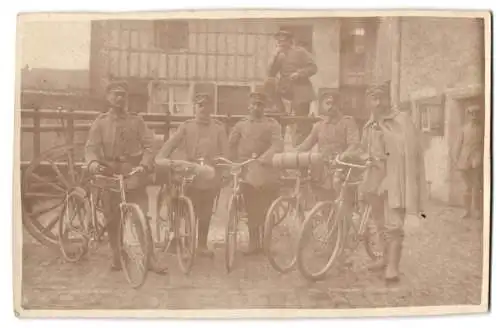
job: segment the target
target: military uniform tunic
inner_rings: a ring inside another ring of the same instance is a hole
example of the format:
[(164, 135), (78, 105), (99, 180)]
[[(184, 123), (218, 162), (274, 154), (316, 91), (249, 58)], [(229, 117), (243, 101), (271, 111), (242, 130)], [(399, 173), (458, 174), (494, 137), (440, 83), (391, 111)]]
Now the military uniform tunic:
[(251, 158), (254, 153), (260, 158), (261, 163), (257, 162), (251, 163), (248, 167), (247, 174), (245, 178), (247, 182), (256, 187), (272, 184), (276, 183), (279, 178), (279, 171), (271, 167), (272, 157), (274, 154), (283, 150), (283, 139), (281, 135), (281, 127), (275, 119), (267, 117), (257, 118), (247, 117), (236, 124), (230, 134), (229, 141), (231, 156), (239, 161), (243, 161)]
[[(106, 113), (102, 114), (95, 120), (90, 129), (85, 149), (85, 157), (87, 162), (94, 160), (102, 161), (110, 165), (118, 172), (127, 173), (135, 166), (142, 165), (148, 168), (152, 168), (154, 158), (153, 149), (154, 135), (150, 129), (148, 129), (142, 117), (126, 112), (118, 113), (111, 110)], [(144, 176), (136, 176), (129, 179), (128, 184), (131, 188), (135, 188), (147, 181)]]
[[(161, 158), (170, 158), (174, 150), (180, 149), (186, 160), (193, 161), (203, 157), (208, 163), (216, 157), (221, 156), (228, 157), (228, 148), (226, 132), (223, 124), (216, 120), (212, 119), (206, 120), (201, 120), (196, 118), (187, 121), (180, 125), (174, 134), (163, 146), (156, 157)], [(214, 187), (214, 181), (202, 181), (196, 178), (193, 183), (193, 187), (204, 189)]]
[(344, 152), (348, 146), (357, 144), (359, 141), (359, 131), (355, 121), (351, 116), (344, 116), (340, 118), (331, 120), (323, 120), (315, 124), (311, 132), (304, 142), (296, 148), (299, 151), (310, 151), (317, 143), (319, 152), (327, 157)]

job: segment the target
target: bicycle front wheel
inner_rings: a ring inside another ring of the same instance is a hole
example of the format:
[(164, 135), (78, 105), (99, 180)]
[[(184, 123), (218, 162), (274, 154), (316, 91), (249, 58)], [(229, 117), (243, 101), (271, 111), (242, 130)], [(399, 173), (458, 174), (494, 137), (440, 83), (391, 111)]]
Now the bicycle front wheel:
[(91, 219), (91, 213), (89, 201), (85, 195), (85, 191), (80, 189), (76, 189), (70, 193), (69, 193), (65, 201), (62, 217), (59, 221), (59, 236), (58, 240), (60, 249), (65, 260), (69, 262), (77, 262), (87, 253), (89, 244), (89, 231)]
[(194, 261), (196, 246), (196, 224), (194, 210), (191, 200), (185, 196), (181, 196), (175, 200), (174, 218), (175, 230), (177, 245), (176, 249), (178, 261), (182, 271), (186, 274), (190, 272)]
[(296, 244), (304, 214), (296, 199), (292, 197), (284, 196), (279, 196), (272, 204), (267, 212), (264, 230), (264, 248), (269, 261), (272, 267), (280, 273), (288, 273), (294, 268), (296, 261)]
[(225, 246), (225, 259), (226, 271), (229, 273), (233, 268), (236, 261), (236, 254), (239, 244), (243, 238), (243, 234), (245, 229), (239, 229), (239, 223), (242, 222), (242, 217), (243, 199), (241, 195), (232, 195), (229, 201), (228, 212), (228, 222), (226, 227)]
[(298, 243), (297, 258), (299, 271), (308, 280), (315, 281), (323, 279), (343, 251), (343, 217), (340, 215), (342, 206), (330, 201), (322, 201), (315, 205), (305, 220)]
[(147, 226), (147, 222), (143, 212), (137, 204), (127, 203), (122, 206), (122, 219), (120, 227), (121, 242), (120, 257), (125, 276), (130, 285), (134, 288), (139, 288), (145, 281), (148, 271), (150, 244), (150, 239), (148, 235), (149, 230)]
[(364, 246), (367, 253), (370, 258), (375, 261), (379, 260), (383, 255), (384, 250), (384, 246), (383, 225), (376, 222), (372, 215), (370, 206), (366, 205), (363, 211), (362, 217), (363, 223), (363, 229), (362, 233)]

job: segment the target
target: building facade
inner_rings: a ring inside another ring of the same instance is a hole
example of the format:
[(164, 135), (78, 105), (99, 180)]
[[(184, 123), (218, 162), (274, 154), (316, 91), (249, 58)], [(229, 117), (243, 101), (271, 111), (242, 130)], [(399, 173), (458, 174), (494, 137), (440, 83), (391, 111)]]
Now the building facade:
[(485, 101), (484, 87), (485, 77), (485, 63), (489, 64), (484, 52), (484, 19), (467, 18), (409, 17), (388, 17), (380, 20), (379, 33), (377, 43), (377, 62), (374, 68), (376, 78), (392, 80), (394, 102), (411, 111), (416, 124), (421, 131), (425, 150), (426, 174), (431, 198), (453, 205), (462, 205), (464, 185), (457, 171), (453, 169), (451, 156), (459, 132), (465, 121), (465, 109), (468, 104), (477, 103), (484, 107)]
[(345, 105), (350, 113), (363, 120), (367, 117), (364, 103), (360, 102), (364, 89), (371, 79), (372, 66), (374, 62), (375, 38), (378, 24), (376, 19), (371, 18), (349, 19), (329, 18), (309, 19), (274, 19), (194, 20), (124, 21), (94, 21), (92, 26), (90, 75), (94, 93), (100, 93), (109, 79), (127, 79), (134, 87), (130, 106), (139, 111), (164, 112), (168, 110), (171, 114), (188, 115), (192, 114), (191, 98), (199, 89), (213, 94), (218, 114), (242, 114), (246, 112), (247, 94), (265, 81), (267, 68), (275, 50), (274, 33), (281, 28), (287, 28), (294, 32), (297, 43), (310, 51), (318, 64), (318, 72), (311, 80), (318, 94), (332, 88), (342, 88)]

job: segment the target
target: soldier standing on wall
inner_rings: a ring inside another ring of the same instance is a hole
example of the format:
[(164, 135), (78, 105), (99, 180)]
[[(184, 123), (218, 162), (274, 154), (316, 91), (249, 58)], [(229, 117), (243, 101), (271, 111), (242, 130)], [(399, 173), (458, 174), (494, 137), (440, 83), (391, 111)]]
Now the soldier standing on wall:
[[(292, 32), (281, 30), (276, 34), (277, 46), (277, 50), (271, 63), (268, 70), (268, 78), (274, 78), (279, 72), (279, 78), (277, 88), (278, 94), (283, 98), (291, 102), (292, 112), (299, 117), (307, 117), (310, 112), (310, 104), (316, 98), (315, 93), (310, 80), (311, 76), (315, 75), (317, 71), (317, 67), (310, 53), (305, 49), (294, 44)], [(307, 136), (311, 130), (312, 126), (309, 122), (301, 122), (296, 125), (296, 139), (294, 143), (296, 145), (300, 144)]]
[(283, 141), (281, 133), (281, 127), (275, 119), (264, 116), (264, 110), (267, 102), (264, 94), (260, 92), (255, 92), (250, 95), (249, 117), (243, 119), (235, 125), (230, 134), (229, 141), (231, 157), (241, 162), (249, 159), (256, 155), (257, 161), (249, 164), (242, 189), (245, 201), (246, 209), (249, 215), (248, 226), (250, 239), (249, 248), (246, 254), (251, 255), (260, 253), (262, 245), (260, 232), (264, 223), (266, 213), (270, 205), (279, 194), (279, 185), (280, 171), (272, 167), (272, 158), (275, 153), (283, 151)]
[[(144, 214), (147, 215), (149, 202), (146, 187), (148, 180), (147, 174), (152, 170), (154, 157), (152, 149), (154, 137), (152, 132), (147, 127), (144, 121), (140, 116), (127, 112), (126, 108), (128, 91), (128, 85), (124, 82), (110, 82), (106, 89), (106, 98), (109, 110), (97, 118), (91, 126), (85, 149), (85, 160), (90, 163), (89, 170), (94, 173), (99, 173), (105, 171), (124, 174), (131, 172), (135, 167), (140, 167), (142, 173), (130, 178), (128, 182), (127, 199), (139, 205)], [(107, 228), (110, 246), (112, 251), (112, 271), (122, 270), (119, 255), (119, 244), (120, 210), (118, 204), (120, 200), (119, 194), (109, 192), (103, 194), (104, 214), (108, 221)], [(148, 218), (149, 235), (151, 239), (150, 246), (151, 257), (149, 261), (150, 269), (157, 273), (166, 273), (167, 269), (159, 267), (154, 255), (153, 249), (154, 245), (152, 239), (149, 216)], [(99, 163), (103, 163), (107, 166), (105, 168)]]
[[(224, 125), (211, 117), (213, 110), (211, 98), (208, 94), (197, 94), (195, 98), (195, 118), (187, 121), (180, 125), (173, 136), (163, 145), (156, 157), (157, 162), (168, 158), (172, 155), (173, 151), (179, 147), (183, 149), (186, 161), (195, 161), (203, 157), (205, 164), (210, 165), (214, 158), (219, 157), (228, 157), (228, 148), (227, 137)], [(196, 177), (191, 185), (189, 185), (186, 191), (186, 195), (191, 199), (198, 222), (198, 254), (202, 256), (211, 257), (215, 254), (208, 247), (208, 235), (215, 199), (219, 192), (221, 185), (221, 176), (217, 173), (213, 177), (205, 179), (206, 178)]]

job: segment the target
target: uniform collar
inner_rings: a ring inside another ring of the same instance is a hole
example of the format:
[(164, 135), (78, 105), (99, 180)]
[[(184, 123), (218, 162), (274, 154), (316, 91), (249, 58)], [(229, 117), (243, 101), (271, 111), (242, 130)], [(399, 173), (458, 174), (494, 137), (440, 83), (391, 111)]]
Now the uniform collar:
[(211, 121), (211, 117), (204, 118), (196, 116), (195, 118), (195, 122), (198, 124), (203, 125), (209, 125)]
[(112, 108), (111, 107), (108, 111), (108, 114), (114, 119), (124, 118), (127, 117), (128, 113), (125, 111), (120, 111), (122, 112), (117, 111)]
[(263, 114), (263, 116), (259, 118), (260, 117), (255, 117), (251, 115), (247, 115), (249, 116), (247, 117), (249, 121), (254, 122), (260, 122), (264, 121), (265, 117)]
[(339, 114), (333, 117), (325, 116), (325, 123), (330, 124), (335, 124), (339, 122), (342, 118), (342, 116), (343, 115)]
[(378, 123), (380, 123), (387, 120), (391, 120), (392, 119), (398, 115), (400, 111), (396, 108), (392, 108), (387, 114), (382, 116), (377, 119), (374, 118), (373, 114), (371, 114), (370, 118), (366, 124), (365, 123), (365, 127), (368, 127)]

